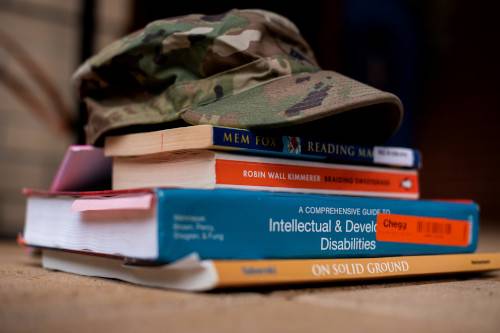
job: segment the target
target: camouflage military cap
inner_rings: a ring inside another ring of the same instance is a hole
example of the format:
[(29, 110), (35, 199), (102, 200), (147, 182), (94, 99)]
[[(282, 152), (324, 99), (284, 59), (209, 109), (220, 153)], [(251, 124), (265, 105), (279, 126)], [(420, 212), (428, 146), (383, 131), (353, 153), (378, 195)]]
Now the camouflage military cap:
[(387, 139), (398, 127), (402, 117), (402, 104), (396, 96), (373, 88), (332, 71), (320, 70), (311, 49), (294, 24), (278, 14), (261, 10), (233, 10), (220, 15), (205, 15), (195, 14), (152, 22), (143, 29), (116, 41), (89, 59), (76, 71), (74, 78), (81, 97), (86, 103), (89, 115), (86, 131), (88, 143), (94, 143), (107, 134), (139, 128), (165, 128), (190, 124), (206, 124), (260, 130), (280, 128), (291, 135), (319, 134), (324, 137), (339, 138), (354, 141), (381, 141)]

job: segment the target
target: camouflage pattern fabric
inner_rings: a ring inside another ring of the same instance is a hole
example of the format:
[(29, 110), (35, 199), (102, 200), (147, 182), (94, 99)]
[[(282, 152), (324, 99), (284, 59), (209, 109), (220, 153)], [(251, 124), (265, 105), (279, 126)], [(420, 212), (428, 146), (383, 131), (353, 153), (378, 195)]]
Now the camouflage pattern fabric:
[(189, 124), (211, 124), (223, 126), (254, 129), (287, 126), (306, 123), (357, 108), (373, 105), (383, 105), (391, 114), (392, 121), (388, 133), (394, 132), (399, 125), (402, 115), (402, 105), (396, 96), (373, 88), (331, 71), (324, 71), (319, 68), (311, 49), (294, 24), (278, 14), (261, 10), (233, 10), (220, 15), (207, 15), (195, 14), (152, 22), (143, 29), (114, 42), (80, 66), (73, 78), (89, 112), (89, 118), (86, 130), (88, 143), (94, 143), (108, 131), (138, 125), (158, 125), (181, 120)]

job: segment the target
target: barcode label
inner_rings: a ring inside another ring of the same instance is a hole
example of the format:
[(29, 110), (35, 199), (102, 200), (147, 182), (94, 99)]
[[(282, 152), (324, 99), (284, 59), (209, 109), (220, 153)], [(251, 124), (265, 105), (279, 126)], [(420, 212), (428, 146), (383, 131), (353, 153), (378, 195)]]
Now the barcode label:
[(413, 167), (415, 162), (414, 159), (414, 153), (412, 149), (407, 148), (395, 147), (391, 147), (375, 146), (373, 153), (374, 162), (378, 164), (383, 164), (400, 166), (409, 167)]
[(452, 233), (452, 224), (450, 223), (442, 223), (430, 222), (426, 222), (419, 220), (417, 223), (417, 232), (420, 233), (429, 233), (440, 234), (444, 234), (448, 235)]
[(443, 218), (426, 217), (391, 214), (379, 214), (377, 218), (376, 237), (377, 241), (436, 245), (453, 246), (468, 246), (470, 242), (470, 223), (466, 220), (455, 220)]

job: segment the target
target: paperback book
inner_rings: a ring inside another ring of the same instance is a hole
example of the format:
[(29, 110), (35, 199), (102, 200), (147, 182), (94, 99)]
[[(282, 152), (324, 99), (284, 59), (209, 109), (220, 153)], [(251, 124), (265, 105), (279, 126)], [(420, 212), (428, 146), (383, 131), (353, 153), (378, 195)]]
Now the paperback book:
[(379, 146), (366, 146), (334, 142), (299, 136), (273, 135), (266, 133), (253, 132), (249, 130), (207, 125), (197, 125), (150, 132), (139, 133), (107, 137), (105, 143), (105, 155), (110, 156), (137, 156), (196, 149), (205, 149), (226, 150), (248, 154), (274, 155), (275, 157), (331, 161), (337, 163), (377, 165), (410, 168), (419, 168), (421, 164), (421, 155), (417, 150), (401, 147)]
[(171, 264), (158, 266), (141, 266), (124, 264), (123, 260), (83, 254), (52, 250), (43, 250), (42, 266), (48, 269), (57, 270), (81, 275), (116, 279), (150, 287), (165, 288), (192, 291), (202, 291), (220, 288), (247, 287), (269, 285), (278, 285), (331, 283), (341, 281), (349, 281), (428, 276), (447, 274), (488, 272), (500, 269), (500, 253), (486, 253), (419, 256), (405, 256), (378, 258), (318, 259), (267, 260), (233, 260), (229, 261), (213, 260), (200, 260), (195, 256), (188, 257)]
[(99, 253), (155, 262), (172, 262), (196, 252), (203, 259), (257, 259), (363, 257), (459, 253), (473, 252), (477, 244), (479, 218), (477, 205), (471, 202), (425, 201), (390, 199), (231, 190), (156, 189), (149, 190), (54, 194), (28, 192), (27, 214), (24, 235), (27, 244), (32, 246)]
[(391, 197), (417, 199), (419, 195), (418, 174), (417, 169), (402, 169), (335, 164), (320, 162), (225, 153), (208, 150), (193, 150), (167, 154), (162, 154), (132, 157), (113, 157), (113, 189), (121, 189), (153, 187), (213, 188), (234, 188), (250, 190), (259, 190), (365, 196)]

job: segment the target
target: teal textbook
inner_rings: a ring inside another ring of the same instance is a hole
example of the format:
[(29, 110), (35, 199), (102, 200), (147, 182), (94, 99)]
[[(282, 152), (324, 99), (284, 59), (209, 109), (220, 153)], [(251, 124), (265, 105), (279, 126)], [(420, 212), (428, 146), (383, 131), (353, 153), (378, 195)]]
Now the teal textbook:
[(27, 192), (28, 198), (26, 223), (24, 235), (27, 245), (90, 252), (160, 262), (172, 262), (195, 252), (204, 259), (253, 259), (363, 257), (459, 253), (473, 252), (477, 246), (478, 228), (478, 206), (471, 202), (458, 202), (388, 199), (233, 190), (156, 189), (152, 190), (117, 191), (82, 193), (53, 193)]

